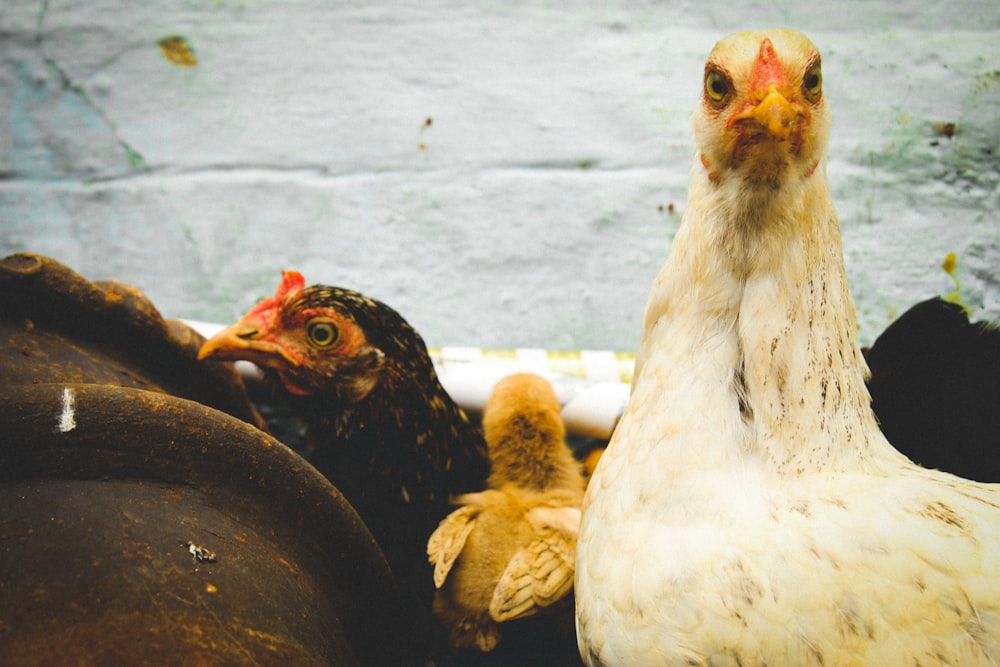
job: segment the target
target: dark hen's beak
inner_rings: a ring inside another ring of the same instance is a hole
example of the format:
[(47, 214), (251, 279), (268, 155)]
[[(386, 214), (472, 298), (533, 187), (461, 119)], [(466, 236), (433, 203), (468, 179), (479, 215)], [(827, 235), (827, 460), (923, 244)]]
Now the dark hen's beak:
[(210, 359), (228, 361), (246, 360), (265, 367), (277, 368), (288, 365), (295, 366), (298, 362), (291, 358), (283, 347), (272, 342), (263, 339), (260, 329), (256, 325), (241, 321), (218, 332), (203, 344), (198, 355), (199, 360)]

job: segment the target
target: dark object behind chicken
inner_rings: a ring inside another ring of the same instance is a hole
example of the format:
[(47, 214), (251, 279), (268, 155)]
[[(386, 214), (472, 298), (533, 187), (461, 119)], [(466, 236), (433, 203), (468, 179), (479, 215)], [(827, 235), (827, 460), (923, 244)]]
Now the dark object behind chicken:
[(362, 516), (387, 556), (404, 596), (412, 601), (418, 635), (437, 628), (430, 613), (433, 586), (431, 570), (423, 552), (428, 538), (439, 522), (451, 511), (450, 496), (482, 489), (490, 468), (482, 435), (442, 388), (422, 339), (397, 312), (386, 305), (350, 290), (324, 286), (306, 286), (300, 273), (285, 271), (276, 295), (257, 304), (241, 320), (210, 339), (201, 350), (201, 358), (250, 360), (261, 366), (282, 385), (295, 413), (304, 415), (312, 447), (311, 462), (339, 488)]
[(136, 287), (113, 281), (89, 281), (56, 260), (36, 254), (19, 253), (0, 259), (0, 385), (12, 385), (63, 382), (113, 385), (153, 391), (194, 400), (264, 428), (264, 423), (253, 410), (239, 376), (231, 366), (198, 364), (197, 354), (205, 338), (183, 323), (164, 319), (148, 298)]
[(962, 306), (936, 297), (915, 305), (889, 326), (865, 354), (872, 373), (869, 384), (874, 410), (889, 442), (914, 461), (924, 467), (940, 469), (967, 478), (989, 482), (1000, 481), (1000, 368), (1000, 329), (989, 323), (971, 323)]

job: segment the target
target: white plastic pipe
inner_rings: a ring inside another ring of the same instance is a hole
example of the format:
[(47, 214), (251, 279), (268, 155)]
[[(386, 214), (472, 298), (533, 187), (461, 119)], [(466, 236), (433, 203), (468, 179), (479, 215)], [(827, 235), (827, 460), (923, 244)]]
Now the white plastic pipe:
[[(605, 439), (610, 437), (628, 401), (635, 355), (608, 351), (591, 350), (575, 351), (553, 351), (535, 348), (499, 349), (468, 347), (444, 347), (428, 349), (443, 387), (457, 404), (468, 412), (478, 414), (482, 412), (497, 382), (505, 376), (520, 372), (536, 373), (550, 381), (563, 407), (562, 416), (568, 432), (576, 435)], [(238, 361), (235, 366), (246, 383), (260, 382), (262, 375), (260, 369), (250, 362)], [(208, 339), (222, 329), (223, 325), (193, 320), (183, 321)]]

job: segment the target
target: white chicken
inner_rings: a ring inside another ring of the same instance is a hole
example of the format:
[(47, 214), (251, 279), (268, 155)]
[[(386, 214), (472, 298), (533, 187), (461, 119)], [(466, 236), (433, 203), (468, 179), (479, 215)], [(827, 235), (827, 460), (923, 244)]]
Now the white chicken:
[(588, 665), (886, 665), (1000, 665), (1000, 488), (917, 467), (891, 447), (879, 429), (865, 384), (867, 369), (856, 340), (856, 312), (847, 287), (839, 227), (824, 170), (831, 116), (823, 92), (819, 52), (806, 37), (790, 29), (732, 34), (715, 45), (705, 67), (703, 96), (693, 119), (697, 149), (684, 220), (649, 297), (630, 403), (587, 489), (579, 538), (575, 586), (578, 644)]

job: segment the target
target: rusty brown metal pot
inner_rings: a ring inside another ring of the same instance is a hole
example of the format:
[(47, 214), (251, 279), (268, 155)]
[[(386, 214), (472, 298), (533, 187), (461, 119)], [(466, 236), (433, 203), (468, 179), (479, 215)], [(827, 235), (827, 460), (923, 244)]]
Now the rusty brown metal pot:
[(180, 321), (164, 319), (149, 299), (136, 287), (114, 281), (89, 281), (58, 261), (38, 254), (15, 253), (0, 260), (0, 385), (64, 382), (116, 385), (161, 392), (197, 401), (264, 428), (263, 422), (254, 411), (239, 376), (230, 364), (199, 364), (196, 356), (205, 338)]
[(394, 587), (384, 557), (361, 520), (335, 487), (284, 445), (239, 419), (180, 397), (125, 386), (60, 383), (0, 385), (0, 665), (351, 665), (404, 664), (403, 645), (394, 639), (399, 623)]

